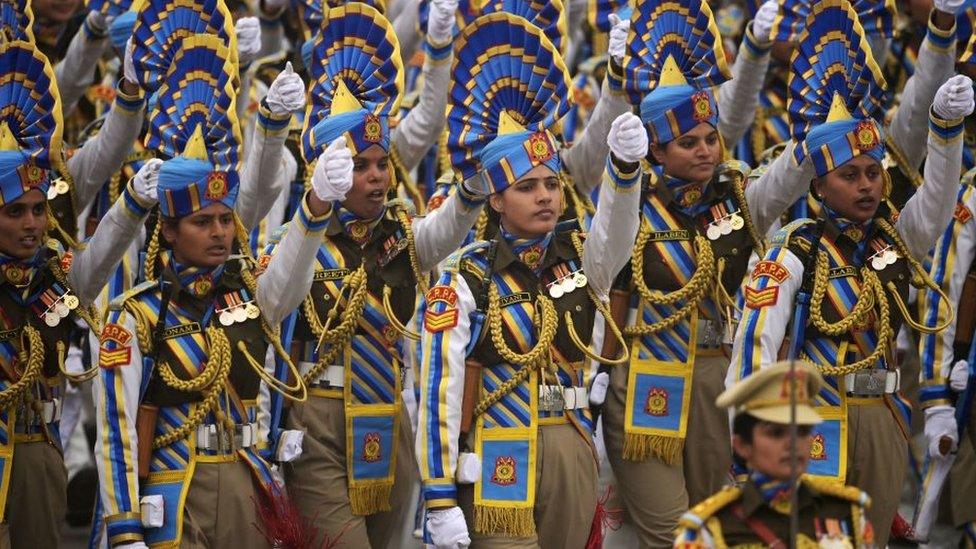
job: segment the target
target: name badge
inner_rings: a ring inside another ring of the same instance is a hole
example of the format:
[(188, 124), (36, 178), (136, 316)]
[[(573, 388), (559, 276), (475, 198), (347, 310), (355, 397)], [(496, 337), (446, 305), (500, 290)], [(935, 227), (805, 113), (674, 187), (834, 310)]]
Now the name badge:
[(691, 236), (689, 231), (685, 230), (672, 230), (670, 231), (655, 231), (650, 233), (648, 241), (651, 242), (669, 241), (686, 240), (690, 240)]
[(857, 272), (855, 266), (843, 266), (841, 267), (832, 268), (828, 272), (828, 278), (834, 279), (832, 278), (849, 277), (856, 276)]
[(164, 329), (162, 335), (163, 340), (167, 340), (186, 335), (201, 332), (201, 327), (199, 323), (195, 322), (184, 324)]
[(14, 339), (19, 335), (20, 329), (16, 327), (15, 329), (7, 330), (0, 331), (0, 341), (6, 341)]
[(504, 296), (499, 299), (499, 305), (503, 307), (514, 304), (518, 303), (529, 302), (531, 301), (531, 294), (528, 292), (519, 292)]
[(350, 269), (326, 269), (322, 270), (316, 270), (313, 276), (313, 281), (326, 281), (341, 280), (350, 273)]

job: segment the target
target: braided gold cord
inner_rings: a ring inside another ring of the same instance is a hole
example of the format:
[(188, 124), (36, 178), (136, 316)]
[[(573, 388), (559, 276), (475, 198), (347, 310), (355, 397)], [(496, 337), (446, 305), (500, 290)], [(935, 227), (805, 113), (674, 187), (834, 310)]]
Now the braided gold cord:
[[(603, 357), (591, 351), (588, 344), (584, 344), (578, 335), (570, 312), (566, 310), (565, 321), (570, 338), (574, 345), (589, 358), (608, 365), (621, 365), (629, 361), (630, 355), (629, 348), (618, 325), (614, 321), (608, 305), (597, 296), (590, 285), (586, 285), (587, 293), (591, 301), (603, 316), (605, 320), (605, 326), (609, 327), (612, 334), (617, 340), (621, 349), (621, 357), (614, 359)], [(572, 232), (570, 238), (581, 262), (584, 254), (584, 246), (578, 232)]]
[[(484, 413), (490, 407), (502, 399), (505, 395), (510, 393), (520, 384), (527, 379), (535, 367), (535, 365), (525, 364), (508, 380), (503, 383), (494, 391), (478, 402), (473, 411), (473, 416), (477, 417)], [(537, 366), (541, 369), (544, 365)]]
[(337, 327), (329, 330), (332, 321), (339, 316), (339, 308), (341, 304), (342, 291), (336, 300), (335, 304), (328, 314), (324, 325), (319, 319), (310, 296), (305, 299), (303, 306), (305, 314), (313, 334), (318, 337), (319, 345), (326, 342), (332, 346), (326, 353), (321, 354), (317, 364), (303, 376), (305, 384), (313, 382), (339, 355), (344, 348), (348, 346), (358, 326), (359, 321), (365, 307), (368, 294), (367, 279), (364, 266), (360, 266), (357, 270), (346, 276), (343, 281), (342, 292), (349, 288), (351, 292), (347, 305), (342, 314), (343, 318)]
[(744, 189), (744, 179), (741, 173), (735, 172), (731, 182), (731, 186), (734, 196), (740, 207), (740, 214), (744, 222), (744, 224), (754, 244), (756, 253), (760, 258), (765, 256), (765, 242), (755, 226), (746, 199)]
[(157, 218), (147, 244), (144, 261), (144, 272), (146, 280), (157, 281), (157, 272), (156, 274), (157, 262), (161, 248), (160, 243), (161, 221)]
[(212, 386), (217, 378), (221, 367), (225, 362), (229, 365), (231, 361), (231, 347), (226, 335), (222, 330), (214, 326), (209, 326), (206, 330), (206, 338), (209, 344), (207, 366), (197, 375), (190, 379), (180, 379), (173, 371), (169, 364), (159, 359), (157, 368), (165, 384), (171, 388), (185, 392), (198, 392)]
[(22, 337), (26, 337), (26, 346), (22, 343), (21, 348), (18, 352), (18, 361), (26, 366), (23, 373), (18, 380), (0, 392), (0, 409), (6, 409), (18, 403), (28, 392), (32, 388), (33, 384), (41, 378), (43, 362), (45, 354), (43, 343), (40, 332), (35, 328), (29, 325), (24, 325)]
[(486, 239), (485, 237), (489, 220), (488, 209), (483, 207), (475, 223), (474, 228), (475, 233), (473, 238), (477, 241), (481, 241)]
[(50, 201), (45, 202), (46, 213), (48, 220), (49, 231), (53, 231), (59, 234), (64, 241), (70, 248), (78, 250), (83, 249), (85, 246), (75, 238), (75, 236), (63, 229), (58, 222), (53, 209), (51, 206)]
[(427, 278), (420, 265), (416, 250), (415, 238), (413, 233), (411, 220), (402, 207), (395, 207), (395, 216), (403, 228), (405, 236), (408, 240), (407, 249), (412, 270), (415, 277), (418, 289), (422, 294), (426, 294), (429, 285)]
[[(99, 316), (93, 305), (80, 306), (72, 312), (87, 323), (90, 329), (97, 334), (101, 334), (101, 323), (99, 320)], [(57, 282), (67, 289), (71, 287), (67, 279), (67, 275), (61, 267), (60, 261), (57, 257), (53, 257), (48, 260), (48, 267)]]
[(829, 283), (828, 279), (829, 275), (828, 260), (826, 253), (818, 250), (815, 267), (813, 292), (811, 296), (810, 317), (811, 323), (824, 334), (835, 336), (841, 335), (850, 331), (856, 326), (865, 324), (874, 306), (876, 296), (874, 290), (873, 281), (877, 281), (877, 275), (865, 266), (860, 269), (862, 284), (857, 301), (849, 314), (835, 323), (829, 323), (823, 317), (822, 306)]
[(490, 335), (492, 342), (502, 359), (511, 364), (526, 365), (540, 362), (547, 363), (551, 344), (555, 337), (558, 327), (558, 317), (554, 305), (550, 299), (542, 295), (538, 295), (536, 301), (536, 316), (540, 316), (539, 320), (534, 319), (533, 324), (540, 323), (541, 327), (537, 342), (528, 352), (521, 354), (514, 351), (507, 345), (504, 339), (498, 291), (497, 286), (491, 284), (488, 289), (488, 303), (487, 318)]

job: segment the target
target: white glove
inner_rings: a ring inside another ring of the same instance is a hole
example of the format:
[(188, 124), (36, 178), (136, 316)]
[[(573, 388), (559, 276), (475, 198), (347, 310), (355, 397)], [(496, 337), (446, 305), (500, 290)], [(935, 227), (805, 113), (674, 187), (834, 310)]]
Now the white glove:
[(924, 432), (928, 446), (929, 456), (933, 458), (940, 458), (944, 457), (939, 448), (941, 439), (948, 438), (952, 442), (950, 452), (955, 451), (957, 447), (958, 433), (954, 409), (951, 405), (936, 405), (925, 410)]
[(132, 191), (138, 201), (144, 205), (154, 205), (158, 202), (157, 185), (160, 166), (164, 162), (157, 158), (153, 158), (147, 160), (132, 179), (131, 183)]
[(278, 115), (288, 114), (303, 109), (305, 105), (305, 85), (301, 78), (294, 72), (290, 60), (283, 71), (273, 81), (265, 98), (266, 103), (271, 112)]
[(133, 59), (135, 45), (132, 37), (130, 37), (126, 44), (123, 61), (123, 76), (125, 80), (133, 84), (137, 84), (139, 83)]
[(767, 0), (758, 10), (752, 24), (752, 33), (755, 38), (765, 43), (770, 41), (771, 37), (770, 35), (774, 21), (778, 11), (778, 0)]
[(971, 79), (964, 75), (957, 75), (952, 77), (941, 86), (936, 93), (932, 106), (936, 115), (946, 120), (953, 120), (964, 117), (973, 112), (974, 106), (974, 98), (973, 83)]
[(98, 11), (90, 11), (86, 17), (85, 24), (91, 32), (100, 38), (105, 37), (114, 17), (110, 17)]
[(353, 184), (353, 174), (354, 164), (351, 151), (347, 148), (345, 136), (341, 136), (332, 142), (321, 154), (318, 159), (313, 173), (312, 182), (313, 191), (319, 199), (326, 202), (339, 201), (343, 200)]
[(275, 457), (276, 461), (284, 463), (293, 461), (302, 455), (303, 449), (303, 445), (304, 431), (298, 430), (283, 430), (279, 434)]
[(950, 371), (949, 380), (950, 389), (955, 392), (960, 393), (964, 391), (967, 387), (969, 375), (969, 363), (965, 360), (958, 360), (952, 367)]
[(261, 47), (261, 35), (259, 19), (256, 17), (244, 17), (237, 20), (235, 28), (238, 45), (239, 60), (242, 65), (249, 63), (255, 59), (260, 51)]
[(956, 15), (960, 12), (963, 5), (967, 3), (967, 0), (934, 0), (933, 5), (935, 9), (948, 14)]
[(436, 549), (463, 549), (468, 547), (471, 543), (466, 523), (461, 509), (456, 506), (451, 508), (428, 511), (426, 520), (427, 528), (433, 544)]
[(605, 372), (599, 372), (594, 378), (591, 385), (589, 393), (589, 403), (593, 406), (599, 406), (604, 403), (609, 383), (609, 375)]
[(148, 549), (148, 546), (144, 542), (138, 541), (140, 542), (133, 542), (120, 545), (116, 546), (116, 549)]
[(621, 20), (616, 14), (610, 14), (608, 18), (612, 26), (609, 36), (608, 52), (618, 64), (622, 64), (623, 58), (625, 53), (630, 25), (630, 19)]
[(430, 4), (430, 10), (428, 20), (428, 37), (433, 44), (441, 45), (453, 40), (453, 31), (455, 23), (455, 14), (458, 8), (459, 0), (432, 0)]
[(613, 121), (608, 136), (607, 142), (612, 153), (623, 162), (630, 163), (638, 162), (647, 155), (648, 147), (648, 139), (647, 132), (640, 118), (634, 114), (629, 112), (620, 115)]
[(455, 480), (457, 484), (473, 484), (481, 478), (482, 466), (482, 462), (479, 455), (473, 452), (460, 452), (458, 456), (457, 467), (455, 473)]

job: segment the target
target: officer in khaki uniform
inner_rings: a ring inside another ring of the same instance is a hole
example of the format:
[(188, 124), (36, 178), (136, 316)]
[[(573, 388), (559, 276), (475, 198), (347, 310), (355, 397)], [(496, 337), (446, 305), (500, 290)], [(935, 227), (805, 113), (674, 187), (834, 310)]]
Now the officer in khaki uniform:
[[(728, 487), (697, 505), (681, 518), (675, 547), (689, 548), (762, 546), (785, 547), (790, 534), (791, 495), (793, 485), (798, 491), (797, 498), (799, 525), (796, 547), (874, 547), (873, 531), (863, 512), (870, 503), (868, 495), (856, 488), (845, 486), (835, 481), (804, 475), (812, 446), (816, 445), (811, 427), (823, 421), (811, 403), (811, 397), (820, 390), (824, 381), (814, 366), (804, 361), (795, 362), (792, 371), (790, 361), (775, 364), (739, 382), (721, 394), (715, 404), (732, 408), (735, 412), (732, 443), (736, 460), (748, 470), (749, 477), (741, 486)], [(790, 443), (791, 395), (795, 392), (797, 435), (796, 473), (801, 476), (792, 482)]]

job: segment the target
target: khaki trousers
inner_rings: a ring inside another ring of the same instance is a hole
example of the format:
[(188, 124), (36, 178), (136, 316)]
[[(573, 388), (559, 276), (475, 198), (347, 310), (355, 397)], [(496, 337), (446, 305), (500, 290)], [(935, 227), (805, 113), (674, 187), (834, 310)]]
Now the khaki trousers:
[(893, 520), (898, 508), (907, 468), (908, 444), (890, 410), (880, 398), (863, 400), (866, 404), (848, 404), (847, 411), (848, 439), (847, 484), (857, 487), (871, 495), (872, 504), (865, 514), (875, 530), (876, 547), (885, 547)]
[(61, 452), (53, 445), (46, 442), (24, 442), (15, 444), (6, 507), (6, 516), (0, 528), (0, 548), (26, 549), (58, 547), (60, 532), (67, 506), (67, 476)]
[(578, 430), (571, 424), (541, 425), (538, 430), (536, 464), (536, 497), (534, 507), (534, 520), (536, 527), (536, 535), (528, 537), (511, 537), (474, 533), (473, 507), (474, 485), (458, 485), (459, 504), (464, 512), (472, 542), (471, 549), (508, 549), (523, 548), (568, 549), (585, 547), (597, 505), (598, 471), (593, 452)]
[(296, 403), (290, 411), (287, 420), (287, 428), (306, 431), (302, 456), (284, 467), (289, 494), (300, 510), (318, 528), (321, 535), (334, 537), (341, 532), (339, 547), (385, 549), (400, 532), (405, 521), (412, 518), (409, 514), (414, 507), (412, 497), (412, 485), (420, 476), (416, 463), (409, 419), (405, 407), (401, 406), (400, 428), (397, 443), (394, 485), (390, 500), (391, 510), (366, 516), (353, 515), (348, 494), (344, 403), (339, 399), (310, 396), (306, 403)]
[(615, 486), (634, 526), (641, 548), (672, 548), (679, 517), (690, 507), (719, 491), (727, 482), (731, 461), (730, 433), (727, 412), (716, 407), (714, 402), (723, 389), (729, 360), (723, 356), (703, 356), (699, 354), (695, 361), (692, 379), (692, 391), (686, 439), (681, 460), (669, 466), (653, 456), (639, 463), (622, 459), (628, 366), (614, 367), (611, 372), (611, 382), (604, 409), (603, 422), (607, 453), (617, 481)]
[(259, 497), (263, 497), (254, 481), (250, 467), (243, 460), (220, 463), (209, 463), (197, 462), (185, 503), (183, 518), (183, 527), (180, 547), (186, 549), (260, 549), (271, 548), (270, 544), (257, 528), (260, 521), (256, 508)]

